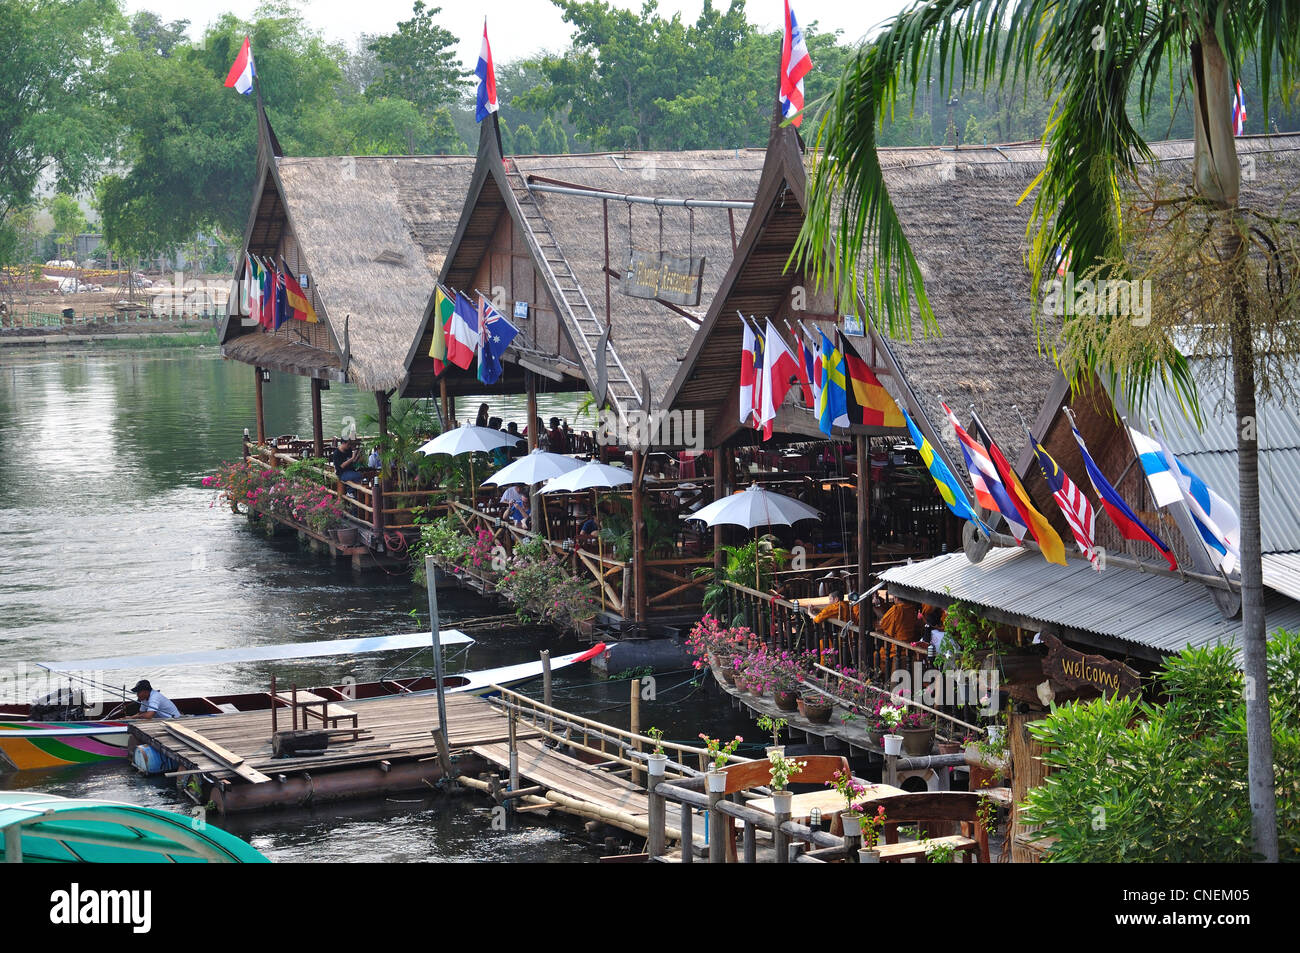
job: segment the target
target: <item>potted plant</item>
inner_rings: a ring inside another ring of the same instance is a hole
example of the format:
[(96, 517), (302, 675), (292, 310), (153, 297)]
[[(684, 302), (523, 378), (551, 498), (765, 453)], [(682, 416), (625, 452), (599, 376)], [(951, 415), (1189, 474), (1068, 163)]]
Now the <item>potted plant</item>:
[(880, 863), (880, 857), (878, 846), (880, 833), (887, 819), (884, 806), (878, 806), (874, 814), (868, 815), (865, 810), (865, 805), (858, 805), (859, 810), (863, 812), (860, 828), (863, 843), (858, 852), (860, 863)]
[(891, 704), (881, 704), (878, 715), (879, 719), (878, 724), (884, 728), (886, 732), (881, 736), (885, 755), (900, 755), (904, 738), (901, 734), (895, 733), (904, 715), (904, 708), (895, 706)]
[(706, 749), (711, 762), (708, 774), (708, 789), (710, 793), (722, 793), (725, 789), (726, 780), (725, 769), (729, 757), (744, 739), (738, 735), (731, 740), (724, 743), (719, 739), (714, 739), (701, 732), (699, 736), (705, 743)]
[(906, 711), (894, 731), (904, 737), (903, 749), (906, 754), (914, 756), (928, 755), (934, 738), (935, 730), (934, 716), (926, 711)]
[(834, 701), (827, 696), (815, 690), (808, 690), (800, 695), (797, 699), (797, 707), (800, 713), (811, 722), (815, 724), (825, 724), (829, 722), (834, 708)]
[(771, 753), (769, 757), (774, 807), (774, 813), (788, 815), (791, 811), (792, 793), (787, 790), (789, 781), (792, 776), (801, 772), (808, 763), (786, 758), (783, 754)]
[(667, 756), (662, 746), (663, 731), (653, 726), (647, 729), (646, 734), (654, 743), (655, 747), (647, 758), (649, 776), (653, 778), (661, 778), (665, 775)]
[(797, 711), (798, 688), (800, 683), (800, 674), (797, 660), (787, 651), (783, 651), (772, 658), (770, 668), (770, 677), (773, 695), (777, 708), (783, 711)]
[(770, 731), (772, 735), (773, 743), (766, 751), (769, 756), (774, 752), (784, 755), (784, 746), (780, 745), (779, 735), (782, 730), (787, 727), (787, 723), (784, 719), (771, 717), (767, 715), (761, 715), (757, 721), (757, 725), (761, 730)]
[(845, 836), (857, 836), (860, 832), (860, 823), (863, 816), (857, 803), (857, 799), (866, 792), (866, 787), (848, 772), (836, 770), (832, 780), (825, 783), (834, 789), (845, 801), (845, 810), (840, 815)]

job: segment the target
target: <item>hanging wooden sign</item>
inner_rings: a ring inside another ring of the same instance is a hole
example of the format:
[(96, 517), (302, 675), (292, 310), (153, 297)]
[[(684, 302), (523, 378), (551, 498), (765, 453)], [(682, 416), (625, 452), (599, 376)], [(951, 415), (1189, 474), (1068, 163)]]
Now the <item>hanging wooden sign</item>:
[(623, 294), (638, 298), (657, 299), (681, 306), (695, 306), (700, 304), (704, 258), (680, 258), (661, 253), (631, 250), (628, 266), (623, 276), (620, 289)]
[(1091, 690), (1107, 696), (1136, 696), (1140, 694), (1140, 679), (1138, 673), (1121, 662), (1098, 655), (1087, 655), (1066, 646), (1056, 637), (1045, 634), (1041, 637), (1050, 650), (1043, 662), (1043, 673), (1050, 682), (1057, 701)]

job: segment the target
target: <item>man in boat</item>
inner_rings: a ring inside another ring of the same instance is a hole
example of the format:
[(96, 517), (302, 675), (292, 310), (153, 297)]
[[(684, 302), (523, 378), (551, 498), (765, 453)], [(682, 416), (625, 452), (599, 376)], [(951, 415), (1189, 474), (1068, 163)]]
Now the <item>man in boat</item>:
[(176, 706), (160, 691), (152, 688), (151, 683), (147, 680), (142, 679), (131, 689), (136, 695), (139, 702), (139, 713), (136, 717), (143, 719), (162, 718), (172, 718), (179, 717), (180, 713)]

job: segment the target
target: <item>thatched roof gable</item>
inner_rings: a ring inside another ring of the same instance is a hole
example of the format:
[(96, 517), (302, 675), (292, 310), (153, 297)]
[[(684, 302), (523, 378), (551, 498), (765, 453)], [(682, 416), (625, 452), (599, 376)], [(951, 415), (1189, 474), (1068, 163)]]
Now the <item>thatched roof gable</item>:
[[(474, 161), (468, 156), (286, 157), (269, 160), (263, 155), (263, 170), (245, 241), (249, 251), (269, 257), (284, 254), (290, 268), (310, 275), (310, 293), (327, 333), (288, 321), (275, 333), (228, 320), (221, 339), (228, 357), (243, 360), (267, 353), (301, 357), (306, 349), (324, 352), (311, 361), (280, 363), (281, 370), (313, 376), (315, 368), (340, 367), (347, 380), (365, 391), (395, 389), (403, 379), (405, 358), (455, 230)], [(238, 340), (250, 336), (284, 339), (282, 346)]]

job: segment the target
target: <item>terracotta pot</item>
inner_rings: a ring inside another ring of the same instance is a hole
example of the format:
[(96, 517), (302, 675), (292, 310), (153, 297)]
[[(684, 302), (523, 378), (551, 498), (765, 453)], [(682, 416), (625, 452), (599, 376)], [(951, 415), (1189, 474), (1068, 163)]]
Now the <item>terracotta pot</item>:
[(792, 691), (777, 690), (774, 694), (775, 703), (777, 708), (782, 711), (794, 711), (798, 709), (798, 697), (796, 693)]
[(356, 528), (352, 527), (334, 529), (334, 534), (337, 541), (340, 546), (353, 546), (357, 544), (358, 538), (358, 532)]
[(896, 729), (897, 733), (903, 735), (903, 753), (910, 756), (924, 756), (929, 754), (936, 730), (932, 727), (928, 728), (908, 729)]
[(800, 696), (797, 700), (797, 707), (800, 713), (811, 722), (815, 724), (824, 724), (829, 722), (833, 709), (833, 705), (812, 703)]
[(945, 742), (941, 741), (937, 743), (939, 752), (942, 755), (948, 755), (957, 754), (962, 752), (962, 747), (960, 743), (954, 742)]

